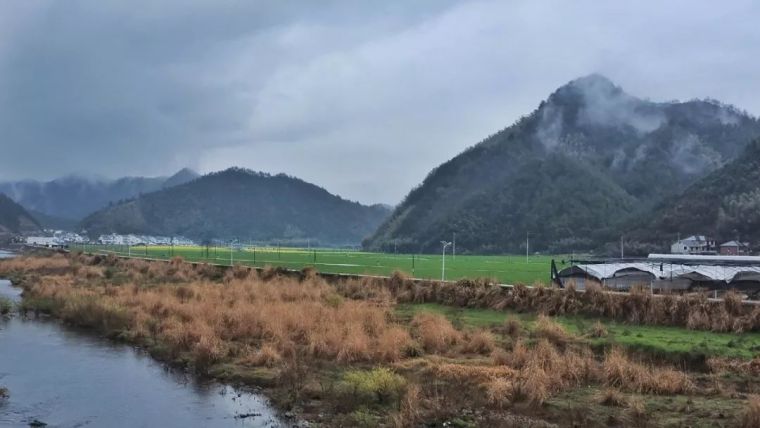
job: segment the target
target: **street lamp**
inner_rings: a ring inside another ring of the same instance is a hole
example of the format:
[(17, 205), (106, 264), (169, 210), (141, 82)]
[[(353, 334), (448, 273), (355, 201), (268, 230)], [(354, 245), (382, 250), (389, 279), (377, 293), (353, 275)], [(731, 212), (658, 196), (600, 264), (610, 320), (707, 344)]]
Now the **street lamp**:
[(442, 269), (441, 282), (445, 281), (445, 252), (447, 247), (452, 244), (452, 242), (442, 241), (441, 240), (442, 248)]

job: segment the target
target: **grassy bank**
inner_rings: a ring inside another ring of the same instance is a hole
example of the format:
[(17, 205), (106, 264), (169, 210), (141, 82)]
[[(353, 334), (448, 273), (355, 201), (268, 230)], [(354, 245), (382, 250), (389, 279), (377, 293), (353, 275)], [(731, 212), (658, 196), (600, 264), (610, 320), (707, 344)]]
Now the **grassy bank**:
[[(628, 352), (623, 337), (646, 337), (645, 329), (625, 335), (623, 329), (635, 327), (564, 315), (554, 317), (503, 313), (491, 310), (454, 310), (437, 305), (398, 304), (410, 301), (399, 278), (387, 282), (348, 280), (330, 285), (309, 269), (297, 277), (280, 275), (274, 268), (258, 272), (239, 266), (226, 270), (206, 265), (190, 265), (179, 260), (163, 263), (77, 255), (19, 259), (0, 261), (0, 276), (14, 275), (25, 288), (22, 312), (46, 312), (68, 323), (147, 348), (156, 358), (185, 366), (202, 375), (259, 386), (283, 409), (291, 409), (313, 423), (326, 426), (413, 426), (448, 423), (454, 426), (606, 426), (611, 425), (694, 426), (705, 425), (750, 426), (760, 409), (754, 395), (757, 391), (755, 361), (714, 356), (702, 370), (692, 371), (668, 359)], [(594, 341), (608, 341), (609, 347), (596, 346)], [(462, 294), (478, 295), (466, 287)]]
[[(754, 332), (739, 334), (689, 330), (682, 327), (637, 325), (618, 322), (603, 318), (577, 316), (556, 316), (552, 318), (569, 332), (591, 344), (609, 347), (620, 346), (635, 350), (663, 355), (671, 355), (674, 359), (681, 358), (706, 359), (712, 357), (740, 358), (750, 360), (760, 353), (760, 333)], [(517, 320), (526, 331), (534, 331), (537, 317), (536, 313), (519, 313), (514, 311), (453, 307), (432, 303), (422, 304), (401, 304), (396, 307), (397, 315), (409, 320), (419, 313), (434, 313), (444, 315), (455, 324), (473, 328), (493, 328), (502, 325), (511, 319)], [(598, 337), (598, 325), (604, 326), (604, 337)]]

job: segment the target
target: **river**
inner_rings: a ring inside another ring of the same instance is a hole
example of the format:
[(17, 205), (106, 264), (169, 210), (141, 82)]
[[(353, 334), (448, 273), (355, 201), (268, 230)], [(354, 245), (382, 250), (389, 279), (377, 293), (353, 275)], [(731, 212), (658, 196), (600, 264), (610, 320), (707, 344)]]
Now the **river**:
[[(285, 427), (275, 411), (262, 396), (212, 382), (203, 382), (188, 374), (172, 369), (131, 347), (67, 328), (52, 320), (27, 318), (17, 315), (0, 320), (0, 385), (8, 389), (10, 397), (0, 401), (0, 427), (27, 427), (36, 420), (46, 423), (49, 427)], [(12, 287), (9, 281), (0, 280), (0, 295), (17, 302), (21, 300), (20, 289)], [(1, 252), (0, 257), (10, 256)]]

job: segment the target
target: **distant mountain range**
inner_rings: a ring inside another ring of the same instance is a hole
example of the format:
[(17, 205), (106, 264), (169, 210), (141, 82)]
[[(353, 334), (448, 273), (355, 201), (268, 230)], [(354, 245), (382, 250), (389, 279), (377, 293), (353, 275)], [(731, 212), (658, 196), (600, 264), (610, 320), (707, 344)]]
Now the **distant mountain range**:
[(30, 180), (0, 183), (0, 193), (5, 193), (15, 201), (28, 209), (44, 226), (51, 227), (72, 226), (89, 214), (110, 204), (164, 188), (184, 183), (199, 177), (197, 173), (188, 169), (184, 169), (169, 177), (126, 177), (113, 180), (105, 179), (95, 179), (76, 176), (69, 176), (45, 182)]
[(40, 230), (40, 226), (36, 219), (33, 217), (21, 206), (4, 194), (0, 193), (0, 235), (7, 234), (13, 234), (25, 232), (32, 232)]
[(525, 251), (526, 235), (530, 235), (531, 249), (538, 251), (564, 252), (598, 249), (618, 239), (636, 219), (645, 217), (663, 202), (677, 197), (690, 186), (738, 156), (749, 142), (760, 135), (760, 121), (733, 107), (710, 100), (679, 102), (653, 102), (631, 96), (602, 75), (591, 75), (570, 82), (557, 90), (533, 112), (434, 169), (418, 188), (413, 189), (393, 213), (363, 245), (370, 250), (389, 250), (397, 246), (399, 251), (424, 252), (440, 251), (440, 240), (451, 240), (456, 233), (457, 251), (477, 253), (512, 252)]
[(753, 243), (756, 247), (760, 242), (760, 140), (756, 140), (748, 145), (742, 154), (736, 159), (698, 181), (676, 198), (666, 200), (650, 213), (640, 219), (626, 234), (627, 245), (638, 252), (660, 251), (668, 247), (679, 235), (683, 237), (698, 233), (705, 234), (720, 242), (735, 240)]
[(319, 245), (355, 245), (375, 230), (389, 212), (388, 208), (380, 205), (368, 206), (342, 199), (317, 186), (286, 175), (270, 175), (237, 168), (231, 168), (221, 172), (209, 174), (184, 184), (141, 195), (133, 199), (107, 207), (92, 214), (82, 221), (81, 226), (92, 236), (110, 232), (161, 235), (165, 236), (182, 235), (202, 242), (214, 239), (230, 239), (266, 241), (282, 240), (305, 243), (307, 239)]

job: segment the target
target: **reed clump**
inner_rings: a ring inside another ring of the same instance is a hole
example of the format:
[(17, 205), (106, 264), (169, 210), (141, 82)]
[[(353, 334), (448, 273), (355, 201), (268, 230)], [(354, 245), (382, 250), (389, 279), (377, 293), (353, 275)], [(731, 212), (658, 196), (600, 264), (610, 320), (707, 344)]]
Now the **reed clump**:
[(353, 296), (387, 292), (399, 303), (437, 303), (445, 305), (470, 308), (511, 309), (519, 312), (532, 311), (552, 316), (559, 315), (583, 315), (608, 318), (634, 324), (667, 325), (680, 326), (698, 330), (745, 332), (760, 330), (760, 309), (745, 303), (737, 292), (730, 291), (719, 301), (709, 300), (704, 293), (653, 295), (646, 287), (634, 287), (627, 293), (609, 293), (596, 284), (588, 284), (584, 292), (577, 291), (572, 284), (563, 289), (541, 285), (530, 287), (520, 284), (510, 287), (504, 287), (489, 279), (462, 280), (455, 283), (413, 280), (399, 272), (388, 281), (375, 278), (368, 278), (345, 280), (336, 287), (342, 292)]

